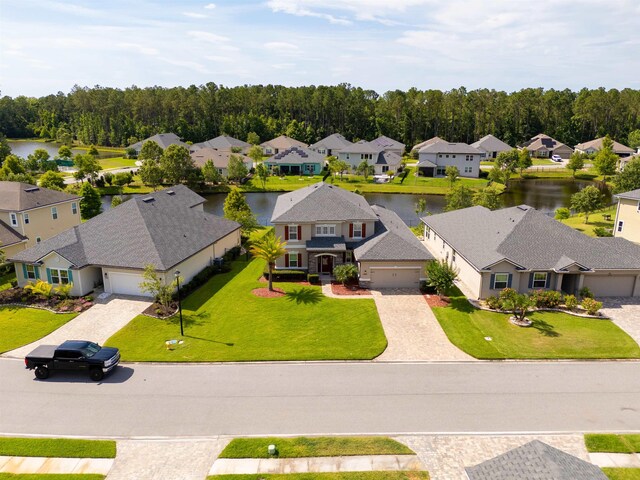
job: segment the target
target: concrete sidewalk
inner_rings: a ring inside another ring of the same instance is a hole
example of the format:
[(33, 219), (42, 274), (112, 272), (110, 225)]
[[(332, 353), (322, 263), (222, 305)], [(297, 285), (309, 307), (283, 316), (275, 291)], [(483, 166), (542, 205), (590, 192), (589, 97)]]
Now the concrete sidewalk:
[(254, 474), (258, 473), (275, 474), (332, 472), (399, 471), (413, 471), (424, 470), (423, 466), (416, 455), (365, 455), (361, 456), (321, 457), (293, 458), (272, 458), (258, 459), (254, 458), (240, 459), (217, 459), (209, 471), (209, 475), (234, 474)]
[(589, 453), (590, 462), (602, 468), (640, 468), (640, 454), (608, 453)]
[(0, 473), (21, 474), (97, 474), (106, 475), (109, 471), (114, 463), (114, 459), (108, 458), (66, 458), (34, 457), (0, 456)]

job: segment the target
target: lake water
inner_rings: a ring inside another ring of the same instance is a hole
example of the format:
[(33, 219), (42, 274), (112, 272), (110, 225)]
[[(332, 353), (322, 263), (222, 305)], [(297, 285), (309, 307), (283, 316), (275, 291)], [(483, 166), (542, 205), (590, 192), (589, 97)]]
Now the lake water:
[[(526, 204), (548, 214), (553, 214), (558, 207), (569, 207), (571, 195), (588, 185), (593, 185), (593, 182), (564, 180), (527, 180), (511, 182), (510, 190), (501, 196), (505, 207)], [(386, 194), (369, 193), (364, 195), (370, 204), (377, 204), (394, 211), (410, 226), (418, 225), (419, 220), (414, 211), (418, 199), (425, 198), (427, 205), (427, 211), (433, 214), (443, 212), (446, 202), (445, 197), (440, 195)], [(246, 194), (247, 202), (261, 225), (268, 225), (279, 193), (271, 192)], [(223, 206), (226, 194), (211, 194), (206, 196), (205, 210), (216, 215), (223, 216)], [(105, 209), (110, 208), (111, 197), (106, 195), (103, 199), (103, 205)], [(606, 191), (607, 199), (611, 201), (611, 194)]]
[[(50, 142), (46, 142), (24, 141), (16, 142), (8, 141), (9, 145), (11, 149), (11, 153), (25, 159), (37, 149), (45, 149), (50, 154), (51, 158), (56, 157), (61, 144)], [(103, 152), (99, 152), (98, 158), (109, 158), (121, 156), (123, 155), (115, 152)], [(84, 154), (88, 151), (85, 150), (75, 148), (71, 150), (74, 155), (80, 153)]]

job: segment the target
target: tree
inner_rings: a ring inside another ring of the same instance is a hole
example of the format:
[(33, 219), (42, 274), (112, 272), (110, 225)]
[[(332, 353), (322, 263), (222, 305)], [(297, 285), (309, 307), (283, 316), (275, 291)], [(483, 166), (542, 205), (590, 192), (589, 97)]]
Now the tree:
[(517, 165), (519, 171), (521, 177), (524, 170), (532, 166), (533, 164), (530, 154), (529, 150), (523, 147), (519, 152), (518, 156)]
[(459, 274), (459, 270), (445, 260), (443, 259), (428, 262), (425, 268), (425, 270), (427, 277), (427, 284), (430, 286), (435, 288), (438, 295), (443, 296), (453, 285)]
[(86, 153), (95, 157), (99, 156), (99, 152), (95, 145), (91, 145), (88, 150)]
[(40, 178), (39, 183), (41, 187), (56, 190), (62, 191), (65, 187), (65, 183), (64, 178), (61, 173), (50, 171), (46, 171)]
[(614, 193), (621, 193), (633, 190), (640, 189), (640, 157), (628, 162), (623, 170), (619, 172), (614, 179), (615, 186)]
[(572, 176), (575, 178), (576, 171), (584, 168), (585, 160), (584, 162), (585, 154), (577, 151), (574, 151), (571, 156), (567, 164), (567, 168), (572, 171)]
[(56, 141), (64, 145), (68, 146), (72, 145), (73, 141), (73, 135), (66, 125), (62, 124), (64, 125), (59, 126), (57, 130), (56, 137)]
[(463, 184), (456, 185), (446, 195), (446, 204), (445, 211), (451, 211), (470, 207), (474, 204), (472, 202), (473, 190)]
[(519, 157), (519, 150), (515, 148), (509, 151), (499, 153), (496, 159), (494, 170), (490, 172), (489, 178), (493, 181), (503, 183), (508, 190), (509, 182), (511, 177), (515, 172), (518, 165)]
[(83, 197), (80, 201), (80, 210), (82, 219), (87, 220), (96, 216), (102, 212), (102, 205), (101, 198), (97, 190), (93, 186), (88, 183), (84, 183), (79, 194)]
[(520, 294), (513, 290), (509, 289), (509, 294), (501, 296), (503, 308), (508, 311), (511, 311), (516, 320), (520, 322), (526, 322), (526, 316), (530, 309), (535, 306), (535, 301), (529, 296), (525, 294)]
[(19, 157), (10, 153), (5, 159), (0, 170), (0, 178), (7, 179), (12, 174), (25, 174), (26, 170), (24, 165), (24, 161)]
[(94, 184), (99, 172), (102, 168), (102, 167), (97, 159), (91, 155), (87, 154), (79, 154), (74, 157), (74, 164), (77, 170), (76, 174), (76, 178), (81, 180), (85, 178), (85, 177), (89, 177), (91, 183)]
[(603, 196), (596, 186), (588, 186), (571, 196), (571, 209), (579, 213), (583, 213), (585, 217), (585, 223), (588, 224), (589, 214), (603, 207)]
[(374, 167), (368, 164), (367, 160), (363, 160), (357, 167), (356, 169), (356, 173), (361, 174), (364, 178), (365, 182), (368, 178), (369, 174), (371, 174), (374, 169)]
[(255, 257), (263, 259), (267, 262), (269, 275), (268, 282), (268, 290), (273, 291), (272, 281), (273, 273), (273, 269), (278, 258), (286, 254), (286, 242), (282, 242), (280, 237), (276, 237), (273, 231), (270, 232), (254, 243), (250, 250), (251, 254)]
[(211, 159), (208, 159), (202, 168), (202, 172), (205, 182), (212, 183), (212, 184), (221, 183), (222, 177), (217, 167), (216, 167)]
[(445, 167), (445, 176), (449, 179), (450, 183), (450, 188), (453, 188), (454, 182), (458, 179), (459, 175), (459, 170), (456, 166), (452, 165)]
[(3, 134), (0, 133), (0, 165), (2, 164), (7, 156), (11, 154), (11, 148), (6, 138)]
[(474, 192), (472, 201), (473, 205), (478, 206), (482, 206), (491, 210), (496, 210), (502, 208), (502, 202), (499, 190), (494, 187), (487, 187), (475, 193)]
[(253, 160), (255, 164), (258, 164), (262, 162), (263, 158), (263, 152), (262, 148), (257, 145), (253, 145), (249, 150), (247, 154), (247, 156)]
[(248, 175), (248, 170), (241, 157), (232, 153), (229, 158), (227, 169), (227, 176), (229, 180), (234, 181), (239, 181)]
[(58, 157), (62, 159), (71, 159), (73, 155), (71, 149), (66, 145), (62, 145), (58, 150)]
[(420, 218), (426, 210), (427, 206), (426, 200), (425, 198), (421, 198), (415, 203), (414, 208), (414, 210), (416, 214), (416, 216)]
[(112, 198), (111, 207), (114, 208), (118, 206), (123, 203), (123, 201), (122, 196), (118, 195), (114, 195)]
[(117, 186), (118, 186), (121, 192), (122, 192), (122, 187), (129, 184), (133, 181), (133, 175), (129, 172), (119, 172), (114, 175), (113, 179), (113, 183)]
[(255, 167), (255, 172), (257, 176), (260, 180), (261, 181), (263, 190), (266, 189), (266, 182), (269, 175), (269, 173), (268, 169), (264, 163), (260, 163)]
[(142, 161), (142, 164), (138, 170), (138, 174), (142, 182), (146, 185), (152, 187), (155, 192), (158, 186), (162, 183), (163, 175), (162, 169), (157, 161), (152, 159), (147, 159)]
[(160, 161), (160, 167), (162, 170), (164, 177), (169, 183), (174, 184), (180, 183), (184, 179), (185, 179), (189, 170), (190, 169), (195, 167), (194, 161), (191, 157), (188, 149), (180, 145), (174, 144), (168, 147), (162, 154)]
[(159, 162), (163, 154), (163, 149), (154, 141), (150, 140), (145, 142), (142, 146), (139, 154), (138, 155), (138, 160), (153, 160)]
[(640, 146), (640, 129), (635, 129), (637, 130), (634, 130), (629, 133), (627, 143), (630, 148), (637, 150)]
[(260, 137), (254, 132), (252, 131), (247, 134), (247, 143), (252, 144), (250, 145), (256, 146), (260, 144)]
[(336, 160), (332, 160), (329, 156), (329, 169), (335, 177), (335, 175), (339, 174), (342, 181), (343, 174), (349, 170), (350, 166), (347, 162), (338, 159), (334, 157), (332, 157)]
[(257, 221), (248, 204), (244, 195), (237, 188), (233, 188), (227, 195), (223, 208), (225, 218), (235, 221), (241, 224), (243, 230), (248, 231), (255, 229), (258, 226)]
[(333, 274), (338, 282), (342, 283), (344, 286), (357, 280), (359, 273), (358, 268), (355, 264), (351, 263), (345, 263), (336, 266), (333, 270)]
[(144, 267), (143, 280), (139, 285), (140, 290), (149, 294), (154, 297), (155, 301), (167, 309), (169, 307), (173, 292), (176, 286), (176, 280), (168, 283), (158, 274), (153, 264), (149, 264)]
[(47, 150), (39, 148), (32, 153), (28, 155), (26, 165), (27, 169), (33, 172), (45, 170), (46, 165), (49, 160), (50, 156)]
[(606, 182), (606, 177), (615, 174), (619, 157), (613, 152), (613, 142), (608, 135), (603, 139), (603, 143), (602, 147), (594, 159), (594, 166), (599, 174), (603, 176), (603, 182)]

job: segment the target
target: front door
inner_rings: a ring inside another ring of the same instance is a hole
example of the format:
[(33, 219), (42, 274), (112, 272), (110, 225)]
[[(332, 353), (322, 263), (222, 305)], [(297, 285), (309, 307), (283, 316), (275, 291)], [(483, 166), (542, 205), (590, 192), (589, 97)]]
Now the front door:
[(318, 258), (318, 272), (326, 274), (332, 274), (333, 268), (333, 256), (324, 255), (319, 257)]

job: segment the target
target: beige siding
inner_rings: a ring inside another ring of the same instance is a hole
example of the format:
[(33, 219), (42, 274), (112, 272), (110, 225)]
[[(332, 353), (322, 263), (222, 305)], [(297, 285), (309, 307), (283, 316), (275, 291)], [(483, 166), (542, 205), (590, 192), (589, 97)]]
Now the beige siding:
[(635, 288), (640, 282), (636, 275), (631, 274), (619, 273), (603, 274), (599, 272), (594, 274), (585, 274), (583, 285), (591, 290), (595, 297), (620, 296), (627, 296), (640, 295), (639, 288)]
[(7, 259), (14, 257), (13, 256), (22, 251), (26, 249), (26, 242), (21, 242), (23, 243), (13, 244), (10, 246), (4, 246), (4, 247), (0, 245), (0, 249), (4, 252), (6, 260)]
[[(624, 199), (620, 199), (617, 206), (616, 220), (614, 226), (614, 236), (623, 238), (636, 243), (640, 243), (640, 221), (639, 202), (636, 200)], [(621, 220), (623, 223), (622, 232), (618, 232), (618, 224)]]
[(529, 273), (520, 273), (513, 264), (506, 262), (501, 262), (491, 267), (491, 272), (483, 272), (482, 277), (482, 286), (480, 298), (485, 298), (489, 296), (494, 296), (499, 294), (500, 290), (491, 289), (491, 275), (497, 273), (508, 273), (512, 275), (512, 281), (511, 288), (512, 288), (521, 293), (525, 293), (529, 291), (528, 286), (528, 277)]

